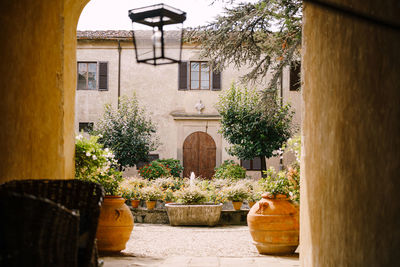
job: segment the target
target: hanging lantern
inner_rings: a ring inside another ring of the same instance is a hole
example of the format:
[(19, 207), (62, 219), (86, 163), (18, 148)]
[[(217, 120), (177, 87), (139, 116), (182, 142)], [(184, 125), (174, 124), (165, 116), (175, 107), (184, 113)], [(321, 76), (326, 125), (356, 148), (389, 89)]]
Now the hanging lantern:
[[(181, 59), (182, 42), (183, 34), (183, 23), (186, 19), (186, 13), (182, 11), (164, 4), (155, 5), (129, 10), (129, 16), (133, 24), (133, 41), (137, 63), (144, 63), (154, 65), (161, 65), (166, 64), (179, 63)], [(142, 25), (151, 27), (153, 30), (148, 30)]]

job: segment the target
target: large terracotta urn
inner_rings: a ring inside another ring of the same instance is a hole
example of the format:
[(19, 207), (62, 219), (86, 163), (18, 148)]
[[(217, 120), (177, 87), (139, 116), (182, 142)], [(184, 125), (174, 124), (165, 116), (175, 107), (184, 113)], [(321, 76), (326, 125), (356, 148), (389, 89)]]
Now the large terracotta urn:
[(125, 249), (125, 246), (130, 237), (131, 232), (133, 228), (134, 223), (132, 214), (129, 208), (125, 203), (124, 198), (116, 196), (106, 196), (102, 205), (99, 220), (97, 231), (97, 243), (99, 251), (110, 252), (117, 252)]
[(299, 212), (297, 207), (291, 203), (285, 195), (277, 195), (276, 197), (264, 194), (262, 199), (251, 208), (247, 216), (248, 226), (255, 245), (260, 254), (289, 254), (294, 253), (299, 243)]

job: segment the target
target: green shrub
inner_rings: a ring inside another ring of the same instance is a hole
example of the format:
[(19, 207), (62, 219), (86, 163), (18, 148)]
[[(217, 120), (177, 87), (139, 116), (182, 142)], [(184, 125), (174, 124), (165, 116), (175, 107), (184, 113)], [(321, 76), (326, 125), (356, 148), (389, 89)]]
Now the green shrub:
[(155, 161), (152, 161), (151, 163), (144, 166), (140, 169), (139, 170), (139, 174), (143, 177), (149, 179), (154, 179), (156, 178), (169, 176), (171, 170), (163, 164), (159, 162)]
[(166, 167), (170, 169), (170, 175), (174, 177), (181, 177), (181, 174), (183, 170), (184, 169), (179, 160), (173, 159), (174, 158), (171, 158), (167, 159), (158, 159), (154, 161), (161, 163)]
[(231, 160), (226, 160), (225, 162), (215, 169), (215, 171), (214, 178), (219, 179), (229, 179), (233, 180), (242, 179), (246, 178), (246, 169), (242, 167), (235, 163)]

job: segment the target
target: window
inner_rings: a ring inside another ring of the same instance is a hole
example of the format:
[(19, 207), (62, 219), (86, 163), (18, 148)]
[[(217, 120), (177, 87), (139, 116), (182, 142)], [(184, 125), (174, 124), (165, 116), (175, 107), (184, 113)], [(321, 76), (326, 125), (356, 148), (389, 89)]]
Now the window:
[(255, 158), (251, 160), (241, 160), (241, 166), (245, 168), (247, 170), (261, 170), (261, 159), (259, 158)]
[(139, 162), (136, 166), (137, 169), (139, 169), (153, 161), (159, 159), (159, 154), (149, 154), (149, 162)]
[(221, 73), (213, 72), (210, 69), (207, 62), (194, 61), (190, 62), (184, 62), (184, 61), (179, 64), (179, 75), (178, 90), (221, 90)]
[(209, 90), (210, 88), (210, 72), (209, 67), (206, 62), (190, 62), (190, 89), (196, 89)]
[(296, 91), (300, 90), (301, 84), (301, 77), (300, 73), (301, 67), (301, 62), (292, 62), (290, 66), (290, 91)]
[(92, 122), (79, 122), (79, 132), (83, 131), (84, 132), (88, 132), (93, 131), (93, 129), (94, 123)]
[(78, 62), (78, 81), (77, 90), (108, 90), (108, 62)]

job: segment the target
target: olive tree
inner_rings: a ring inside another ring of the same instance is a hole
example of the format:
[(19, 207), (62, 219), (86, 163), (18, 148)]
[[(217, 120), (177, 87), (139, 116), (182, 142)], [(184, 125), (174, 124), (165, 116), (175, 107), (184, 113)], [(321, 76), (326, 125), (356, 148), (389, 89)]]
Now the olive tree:
[(156, 131), (156, 127), (146, 112), (144, 108), (140, 107), (137, 97), (134, 95), (131, 97), (124, 96), (120, 98), (120, 104), (118, 108), (113, 108), (110, 104), (106, 105), (103, 117), (96, 125), (94, 133), (100, 136), (98, 141), (114, 151), (115, 157), (120, 165), (121, 170), (127, 167), (132, 167), (143, 161), (148, 161), (149, 152), (154, 151), (159, 145), (158, 137), (155, 136)]
[(290, 108), (290, 104), (281, 105), (278, 98), (271, 96), (269, 106), (268, 113), (265, 112), (260, 104), (261, 98), (260, 92), (255, 90), (243, 89), (232, 84), (231, 88), (222, 93), (216, 107), (221, 116), (221, 127), (220, 132), (231, 146), (227, 150), (228, 154), (235, 156), (243, 160), (249, 160), (258, 157), (261, 159), (261, 173), (266, 170), (266, 162), (265, 158), (269, 158), (275, 156), (280, 147), (291, 137), (293, 129), (292, 124), (293, 113)]

